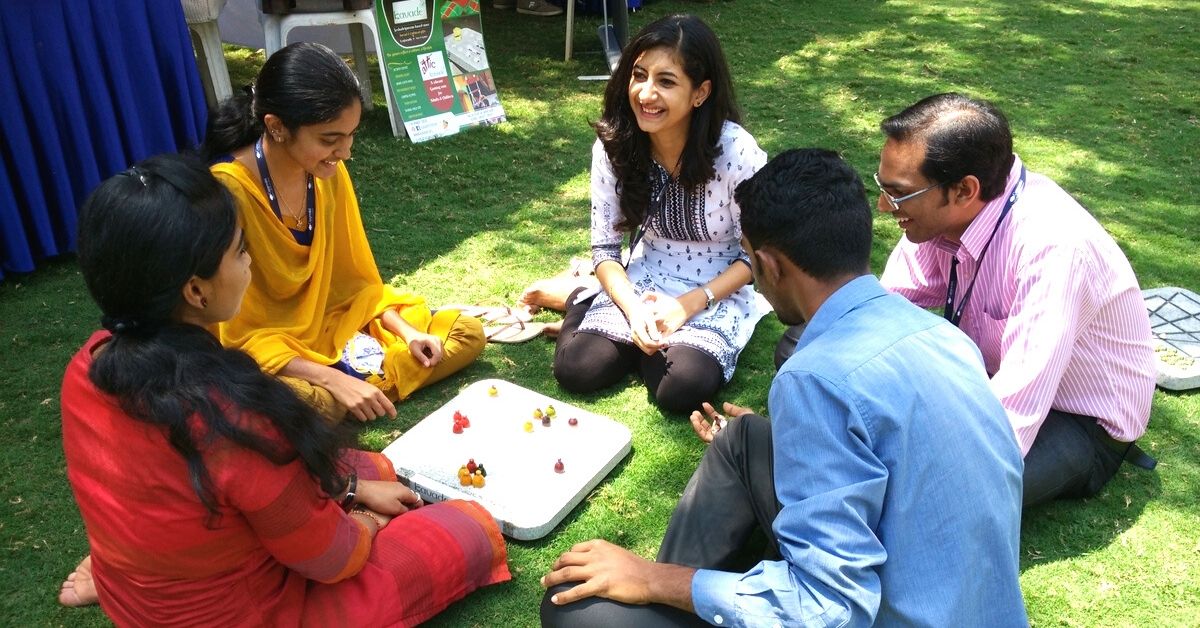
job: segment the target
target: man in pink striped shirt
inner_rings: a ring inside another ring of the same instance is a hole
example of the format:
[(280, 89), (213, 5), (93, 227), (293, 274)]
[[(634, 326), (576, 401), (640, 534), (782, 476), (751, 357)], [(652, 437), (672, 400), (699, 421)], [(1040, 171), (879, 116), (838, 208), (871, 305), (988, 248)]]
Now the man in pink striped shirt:
[(1116, 242), (1078, 202), (1047, 177), (1028, 171), (1013, 151), (1008, 121), (993, 105), (956, 94), (939, 94), (924, 99), (880, 123), (886, 137), (876, 178), (880, 191), (878, 210), (893, 215), (904, 234), (888, 261), (880, 282), (924, 308), (944, 306), (945, 316), (960, 327), (979, 347), (994, 391), (1007, 412), (1025, 460), (1024, 507), (1062, 497), (1090, 496), (1100, 491), (1125, 459), (1151, 469), (1154, 462), (1133, 443), (1146, 430), (1156, 378), (1149, 321), (1134, 272)]

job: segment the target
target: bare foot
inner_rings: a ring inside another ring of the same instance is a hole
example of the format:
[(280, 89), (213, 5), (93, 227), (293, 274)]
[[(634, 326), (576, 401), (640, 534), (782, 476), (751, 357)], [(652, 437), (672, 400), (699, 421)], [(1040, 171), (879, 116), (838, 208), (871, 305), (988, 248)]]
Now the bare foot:
[(518, 305), (525, 306), (531, 313), (535, 313), (542, 308), (565, 312), (567, 308), (567, 299), (577, 289), (583, 287), (589, 287), (597, 285), (597, 280), (592, 276), (580, 277), (565, 275), (558, 275), (553, 277), (536, 281), (527, 288), (518, 300)]
[(550, 338), (556, 338), (561, 333), (562, 321), (555, 321), (557, 322), (547, 323), (543, 329), (543, 335)]
[(90, 554), (80, 562), (74, 571), (70, 573), (62, 584), (58, 598), (59, 603), (68, 607), (79, 607), (91, 605), (98, 603), (98, 596), (92, 574), (91, 559)]

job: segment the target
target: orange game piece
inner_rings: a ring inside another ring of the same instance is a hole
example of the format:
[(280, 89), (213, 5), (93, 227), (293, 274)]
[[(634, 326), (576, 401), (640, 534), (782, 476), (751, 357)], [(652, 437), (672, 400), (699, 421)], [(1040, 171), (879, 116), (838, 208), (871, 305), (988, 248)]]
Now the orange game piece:
[(472, 476), (472, 483), (475, 488), (481, 488), (484, 486), (485, 482), (484, 476), (481, 474), (476, 474)]

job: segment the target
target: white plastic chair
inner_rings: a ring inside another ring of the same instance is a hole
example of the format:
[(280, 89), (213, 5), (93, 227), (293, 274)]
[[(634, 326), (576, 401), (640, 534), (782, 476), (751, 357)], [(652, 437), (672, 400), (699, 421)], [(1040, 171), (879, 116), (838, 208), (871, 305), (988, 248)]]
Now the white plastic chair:
[[(628, 38), (628, 4), (626, 0), (605, 0), (603, 4), (603, 22), (597, 30), (610, 72), (614, 70), (619, 60), (621, 51)], [(565, 60), (570, 62), (573, 52), (573, 26), (576, 0), (567, 0), (566, 5), (566, 17)], [(592, 79), (606, 80), (608, 76), (586, 77)], [(610, 22), (610, 3), (613, 13)]]
[[(269, 14), (261, 13), (261, 0), (259, 4), (261, 22), (264, 30), (265, 52), (268, 57), (287, 44), (288, 33), (295, 28), (344, 24), (349, 26), (355, 68), (366, 109), (373, 108), (370, 76), (365, 46), (363, 27), (367, 27), (372, 33), (376, 53), (382, 55), (382, 47), (373, 10), (312, 12), (281, 14)], [(391, 91), (381, 63), (380, 68), (389, 115), (394, 136), (404, 137), (405, 131), (393, 105)]]
[(181, 0), (186, 21), (190, 30), (196, 34), (193, 44), (198, 60), (203, 87), (211, 105), (216, 105), (232, 96), (232, 87), (225, 58), (223, 53), (217, 19), (227, 0)]

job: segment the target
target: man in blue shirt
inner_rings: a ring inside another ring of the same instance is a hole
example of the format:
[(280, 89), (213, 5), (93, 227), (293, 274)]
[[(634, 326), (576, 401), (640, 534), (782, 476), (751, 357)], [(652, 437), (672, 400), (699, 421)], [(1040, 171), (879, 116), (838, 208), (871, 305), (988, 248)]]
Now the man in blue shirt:
[(543, 625), (718, 625), (737, 626), (865, 626), (869, 625), (1026, 626), (1018, 573), (1022, 461), (1004, 410), (991, 392), (976, 346), (953, 325), (884, 290), (869, 272), (872, 214), (859, 176), (833, 152), (811, 149), (783, 152), (737, 190), (745, 248), (751, 253), (756, 287), (771, 302), (783, 323), (809, 320), (795, 352), (775, 377), (769, 396), (770, 421), (726, 403), (727, 423), (709, 406), (691, 416), (698, 435), (711, 444), (673, 514), (656, 563), (603, 540), (587, 541), (562, 554), (541, 582), (549, 588), (542, 606)]

